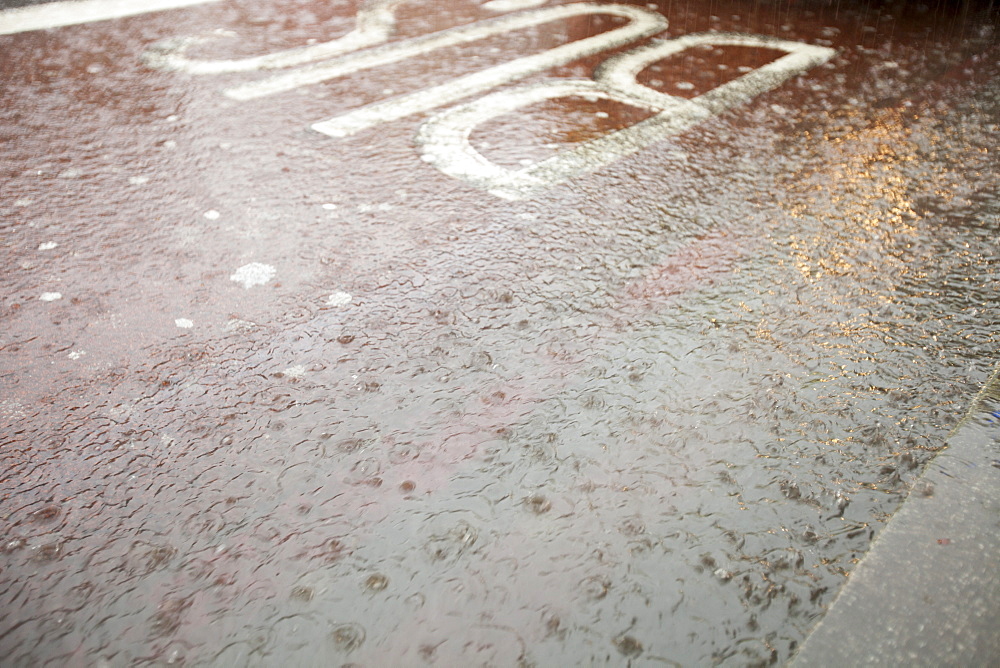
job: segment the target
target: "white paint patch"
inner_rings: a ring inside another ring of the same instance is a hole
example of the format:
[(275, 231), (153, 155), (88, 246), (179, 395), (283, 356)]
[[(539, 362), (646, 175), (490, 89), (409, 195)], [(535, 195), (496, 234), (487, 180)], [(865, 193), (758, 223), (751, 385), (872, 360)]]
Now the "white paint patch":
[(144, 0), (140, 3), (133, 0), (79, 0), (47, 3), (7, 10), (0, 12), (0, 35), (10, 34), (82, 24), (196, 5), (217, 2), (221, 0)]
[(214, 221), (219, 219), (221, 215), (218, 211), (213, 209), (206, 211), (203, 215), (206, 219)]
[(42, 242), (38, 247), (38, 251), (45, 251), (54, 249), (59, 246), (57, 242)]
[(39, 300), (49, 302), (58, 300), (62, 298), (61, 293), (57, 292), (45, 292), (40, 295)]
[(82, 351), (72, 351), (67, 355), (69, 359), (73, 360), (77, 360), (87, 354), (86, 352), (81, 350)]
[(274, 278), (276, 274), (276, 270), (273, 266), (255, 262), (243, 266), (237, 269), (235, 273), (230, 276), (230, 280), (241, 284), (244, 288), (248, 289), (252, 287), (265, 284)]
[(301, 365), (296, 365), (285, 369), (283, 371), (284, 376), (293, 380), (300, 380), (306, 376), (306, 368)]
[(326, 301), (326, 305), (336, 307), (341, 307), (350, 304), (353, 298), (349, 293), (337, 291), (331, 294)]
[(184, 318), (175, 319), (175, 324), (178, 328), (187, 329), (192, 328), (194, 324), (192, 320)]
[(332, 211), (336, 209), (338, 205), (331, 203), (324, 203), (321, 207), (325, 210)]

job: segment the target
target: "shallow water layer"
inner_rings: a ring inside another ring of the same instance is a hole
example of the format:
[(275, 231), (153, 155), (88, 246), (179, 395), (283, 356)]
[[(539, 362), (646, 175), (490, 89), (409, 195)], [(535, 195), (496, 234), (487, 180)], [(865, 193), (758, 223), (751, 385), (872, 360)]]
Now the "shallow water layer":
[[(369, 665), (766, 664), (789, 659), (992, 371), (997, 352), (998, 213), (996, 17), (971, 4), (962, 14), (910, 3), (659, 3), (645, 8), (668, 19), (657, 40), (712, 30), (768, 35), (837, 50), (835, 56), (743, 104), (604, 166), (511, 202), (422, 161), (415, 138), (424, 112), (339, 139), (309, 129), (317, 121), (611, 30), (625, 21), (597, 16), (552, 21), (249, 101), (233, 100), (224, 91), (273, 75), (263, 70), (202, 74), (151, 67), (142, 56), (164, 40), (225, 29), (238, 35), (191, 46), (191, 59), (239, 60), (346, 35), (359, 8), (350, 3), (236, 1), (0, 38), (2, 329), (0, 333), (0, 527), (0, 650), (11, 664)], [(515, 169), (643, 121), (653, 112), (613, 101), (568, 97), (529, 106), (478, 125), (469, 144), (495, 163)], [(636, 78), (652, 89), (689, 100), (775, 59), (770, 49), (696, 48), (651, 65)], [(397, 3), (390, 45), (505, 14), (457, 1)], [(503, 86), (590, 75), (607, 54), (599, 52)]]

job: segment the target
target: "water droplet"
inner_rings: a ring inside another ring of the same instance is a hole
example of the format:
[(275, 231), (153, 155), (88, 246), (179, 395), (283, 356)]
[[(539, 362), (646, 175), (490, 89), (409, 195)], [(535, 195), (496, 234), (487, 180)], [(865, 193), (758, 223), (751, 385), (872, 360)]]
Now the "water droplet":
[(330, 634), (336, 648), (341, 651), (350, 652), (358, 648), (364, 643), (366, 635), (363, 627), (357, 624), (343, 624), (336, 627)]
[(314, 596), (314, 591), (311, 587), (305, 586), (296, 586), (291, 590), (290, 597), (295, 600), (302, 602), (308, 602), (312, 600)]
[(384, 574), (376, 573), (369, 576), (365, 581), (364, 586), (370, 591), (382, 591), (388, 586), (389, 580)]
[(585, 597), (591, 600), (601, 600), (606, 596), (611, 586), (610, 582), (605, 576), (596, 575), (585, 578), (580, 584), (579, 589)]
[(551, 509), (551, 502), (544, 496), (540, 494), (536, 494), (526, 499), (525, 503), (531, 511), (537, 514), (541, 514), (546, 512)]
[(631, 636), (627, 635), (623, 635), (614, 639), (613, 643), (621, 654), (628, 656), (635, 656), (639, 654), (643, 651), (643, 646), (638, 640)]

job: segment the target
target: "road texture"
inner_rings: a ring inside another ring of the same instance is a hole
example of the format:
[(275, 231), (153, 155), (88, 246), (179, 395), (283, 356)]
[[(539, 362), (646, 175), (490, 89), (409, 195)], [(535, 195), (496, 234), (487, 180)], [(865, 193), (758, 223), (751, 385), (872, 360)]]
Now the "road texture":
[[(996, 430), (988, 385), (998, 357), (1000, 51), (993, 3), (824, 1), (599, 3), (532, 0), (206, 1), (83, 0), (65, 3), (7, 3), (0, 17), (0, 319), (0, 527), (0, 654), (8, 665), (721, 665), (996, 662), (996, 606)], [(943, 614), (961, 622), (926, 631)]]

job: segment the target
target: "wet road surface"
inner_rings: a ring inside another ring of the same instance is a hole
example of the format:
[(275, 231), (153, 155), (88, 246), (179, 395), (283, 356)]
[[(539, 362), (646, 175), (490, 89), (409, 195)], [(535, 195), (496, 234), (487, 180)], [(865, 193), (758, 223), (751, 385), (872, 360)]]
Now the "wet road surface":
[[(557, 3), (387, 2), (222, 2), (0, 36), (2, 328), (0, 332), (0, 520), (0, 651), (11, 665), (338, 665), (770, 664), (790, 659), (994, 369), (998, 346), (997, 16), (976, 5), (843, 3), (624, 3), (602, 11)], [(629, 71), (619, 55), (704, 33), (718, 35)]]

